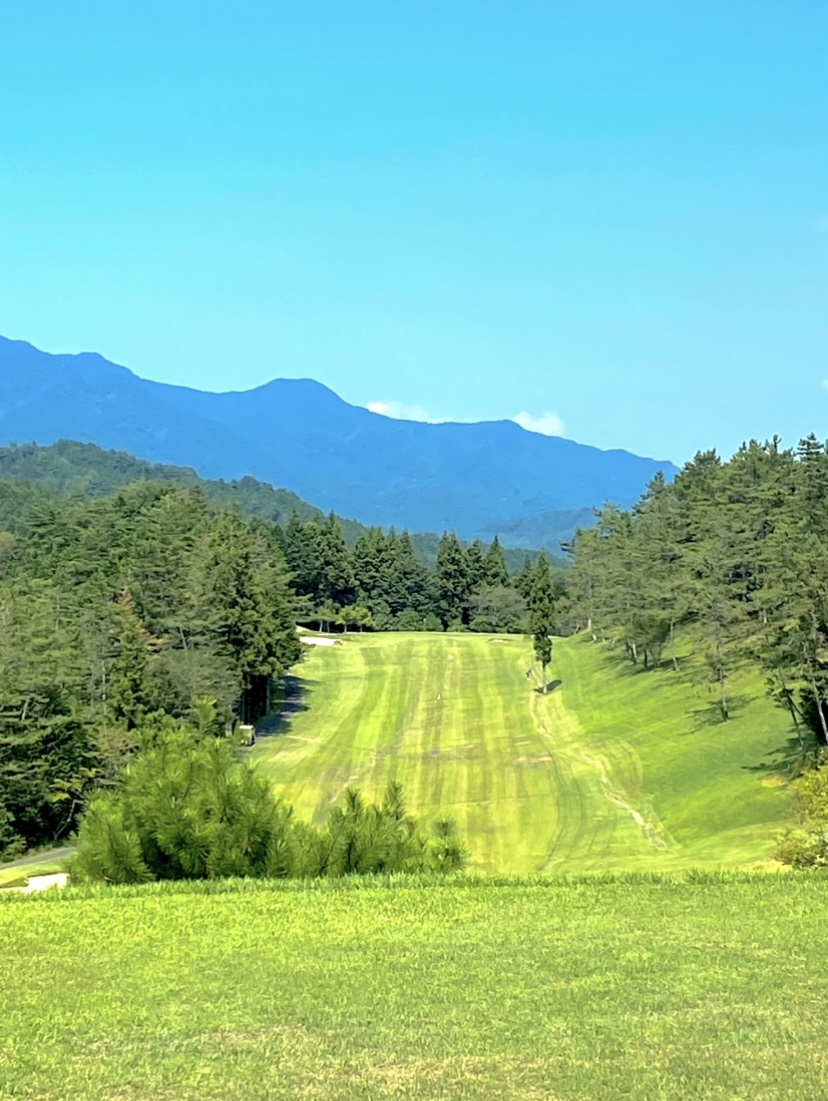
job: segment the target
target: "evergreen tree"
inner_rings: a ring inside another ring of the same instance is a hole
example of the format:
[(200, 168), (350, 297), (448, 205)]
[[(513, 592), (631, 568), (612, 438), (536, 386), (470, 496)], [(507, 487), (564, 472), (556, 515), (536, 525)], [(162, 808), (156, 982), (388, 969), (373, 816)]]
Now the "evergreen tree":
[(354, 578), (351, 556), (346, 546), (340, 522), (336, 516), (331, 512), (322, 526), (315, 525), (317, 575), (315, 597), (319, 603), (332, 602), (340, 608), (352, 602), (354, 598)]
[(466, 549), (466, 568), (470, 593), (475, 593), (487, 579), (485, 556), (483, 546), (479, 539), (475, 539)]
[(468, 625), (470, 618), (470, 601), (472, 589), (467, 556), (454, 533), (444, 533), (438, 551), (435, 580), (440, 618), (446, 628), (454, 626)]
[(493, 540), (485, 555), (484, 568), (485, 582), (491, 586), (506, 586), (509, 582), (509, 576), (503, 551), (497, 535), (495, 535)]
[(552, 655), (552, 636), (555, 624), (555, 599), (548, 559), (543, 551), (540, 556), (535, 570), (530, 603), (530, 611), (534, 653), (541, 667), (542, 677), (542, 690), (544, 694), (548, 691), (547, 671)]

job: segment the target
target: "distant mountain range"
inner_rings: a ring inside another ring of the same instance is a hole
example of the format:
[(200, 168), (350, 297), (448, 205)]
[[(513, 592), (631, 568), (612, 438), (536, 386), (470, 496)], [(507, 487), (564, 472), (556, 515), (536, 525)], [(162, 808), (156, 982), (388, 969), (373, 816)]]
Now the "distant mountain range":
[(249, 475), (276, 486), (284, 486), (321, 509), (357, 518), (364, 523), (426, 531), (454, 530), (464, 539), (491, 539), (496, 533), (511, 547), (556, 547), (577, 528), (592, 521), (592, 508), (608, 499), (626, 507), (636, 500), (659, 469), (670, 480), (678, 470), (672, 463), (638, 457), (622, 450), (604, 451), (567, 440), (530, 433), (511, 421), (433, 424), (393, 420), (351, 405), (316, 381), (278, 379), (251, 391), (216, 394), (144, 380), (95, 354), (49, 355), (24, 342), (0, 338), (0, 445), (70, 439), (128, 452), (148, 460), (192, 467), (204, 478), (234, 480)]

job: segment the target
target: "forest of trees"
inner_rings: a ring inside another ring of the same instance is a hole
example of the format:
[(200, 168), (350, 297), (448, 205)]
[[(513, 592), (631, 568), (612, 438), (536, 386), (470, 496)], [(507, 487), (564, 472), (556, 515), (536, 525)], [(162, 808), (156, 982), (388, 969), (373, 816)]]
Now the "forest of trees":
[(267, 529), (247, 523), (235, 511), (214, 512), (198, 490), (139, 482), (102, 501), (64, 501), (44, 493), (22, 492), (19, 484), (0, 485), (0, 851), (65, 837), (91, 788), (114, 782), (133, 745), (133, 732), (159, 716), (188, 717), (199, 699), (214, 698), (222, 724), (233, 716), (253, 720), (267, 708), (271, 682), (299, 659), (293, 599), (281, 557)]
[(713, 451), (696, 454), (670, 485), (656, 477), (639, 503), (627, 512), (608, 506), (598, 512), (596, 528), (579, 532), (573, 541), (568, 579), (570, 626), (622, 644), (630, 661), (649, 667), (678, 660), (672, 643), (678, 625), (692, 625), (684, 637), (691, 638), (714, 696), (720, 719), (726, 722), (734, 705), (729, 688), (731, 671), (740, 661), (753, 660), (763, 669), (771, 697), (788, 711), (803, 748), (828, 744), (828, 448), (811, 435), (792, 450), (782, 448), (777, 437), (763, 445), (752, 440), (725, 462)]
[(365, 529), (350, 549), (337, 518), (301, 520), (295, 513), (285, 525), (243, 516), (238, 507), (209, 501), (200, 485), (184, 486), (170, 480), (137, 481), (101, 498), (60, 494), (18, 481), (0, 481), (0, 857), (67, 837), (92, 791), (113, 786), (136, 747), (137, 733), (169, 720), (197, 723), (209, 703), (217, 732), (257, 720), (270, 709), (273, 686), (301, 656), (296, 623), (320, 624), (331, 629), (427, 630), (460, 629), (515, 631), (529, 629), (527, 604), (536, 568), (530, 560), (511, 578), (498, 542), (464, 547), (451, 533), (442, 536), (433, 570), (421, 561), (408, 534)]
[[(218, 505), (234, 505), (247, 519), (261, 519), (284, 525), (294, 514), (301, 520), (323, 522), (326, 514), (285, 488), (275, 488), (250, 476), (232, 481), (203, 479), (191, 468), (148, 462), (125, 452), (105, 450), (93, 444), (69, 440), (61, 440), (47, 447), (31, 443), (0, 447), (0, 481), (23, 482), (60, 495), (95, 499), (109, 496), (133, 482), (150, 480), (200, 488), (209, 501)], [(435, 566), (440, 540), (437, 533), (415, 532), (410, 538), (419, 559), (431, 569)], [(339, 517), (339, 521), (346, 544), (351, 549), (370, 529), (357, 520)], [(519, 570), (524, 560), (525, 552), (512, 548), (503, 548), (503, 554), (510, 573)]]
[[(338, 518), (330, 515), (323, 523), (303, 522), (294, 516), (284, 528), (276, 528), (273, 535), (284, 556), (293, 590), (302, 602), (298, 612), (303, 621), (327, 629), (428, 630), (469, 630), (489, 632), (521, 632), (529, 629), (529, 600), (537, 564), (527, 555), (520, 570), (510, 575), (497, 536), (488, 547), (478, 540), (465, 547), (452, 532), (441, 536), (434, 568), (430, 570), (416, 553), (410, 534), (373, 528), (360, 535), (352, 551), (346, 545)], [(563, 591), (563, 572), (552, 571), (558, 590)]]

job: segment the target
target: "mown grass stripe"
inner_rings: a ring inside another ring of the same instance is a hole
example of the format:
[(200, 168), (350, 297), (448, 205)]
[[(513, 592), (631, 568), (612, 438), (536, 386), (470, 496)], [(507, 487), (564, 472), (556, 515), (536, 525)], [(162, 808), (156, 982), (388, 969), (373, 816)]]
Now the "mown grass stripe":
[(349, 637), (342, 646), (311, 652), (302, 673), (309, 685), (308, 710), (295, 715), (289, 733), (261, 741), (253, 753), (300, 814), (319, 820), (348, 784), (362, 785), (369, 796), (380, 794), (389, 776), (399, 778), (414, 814), (453, 813), (466, 834), (475, 866), (481, 870), (526, 872), (735, 866), (766, 861), (778, 827), (791, 818), (792, 806), (772, 765), (788, 741), (787, 719), (765, 699), (761, 682), (742, 671), (738, 695), (748, 702), (726, 727), (698, 725), (705, 697), (683, 672), (631, 673), (618, 654), (580, 639), (556, 640), (552, 673), (563, 685), (544, 697), (524, 675), (531, 662), (531, 645), (524, 639), (455, 634), (388, 635)]

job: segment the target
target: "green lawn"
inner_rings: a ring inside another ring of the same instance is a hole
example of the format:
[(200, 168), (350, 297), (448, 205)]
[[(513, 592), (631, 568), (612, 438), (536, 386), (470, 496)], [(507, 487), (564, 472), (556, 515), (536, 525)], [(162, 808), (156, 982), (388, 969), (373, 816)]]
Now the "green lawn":
[(0, 1097), (45, 1101), (216, 1101), (227, 1099), (505, 1099), (570, 1101), (823, 1101), (828, 1094), (828, 1048), (825, 1038), (828, 878), (816, 876), (760, 874), (700, 877), (464, 882), (435, 885), (328, 882), (317, 886), (232, 883), (68, 890), (53, 897), (0, 897)]
[(793, 807), (776, 766), (790, 739), (788, 717), (765, 698), (760, 677), (743, 670), (730, 685), (739, 702), (732, 721), (715, 722), (706, 689), (694, 685), (690, 669), (637, 672), (606, 647), (578, 639), (557, 640), (551, 673), (562, 685), (546, 696), (536, 693), (524, 673), (532, 663), (530, 643), (520, 638), (470, 635), (386, 634), (347, 638), (339, 647), (312, 649), (301, 668), (305, 709), (293, 715), (285, 732), (260, 740), (252, 754), (300, 815), (320, 821), (349, 784), (377, 795), (391, 775), (403, 782), (411, 810), (426, 816), (448, 811), (459, 820), (477, 870), (515, 873), (741, 867), (768, 861), (778, 829), (792, 819)]

